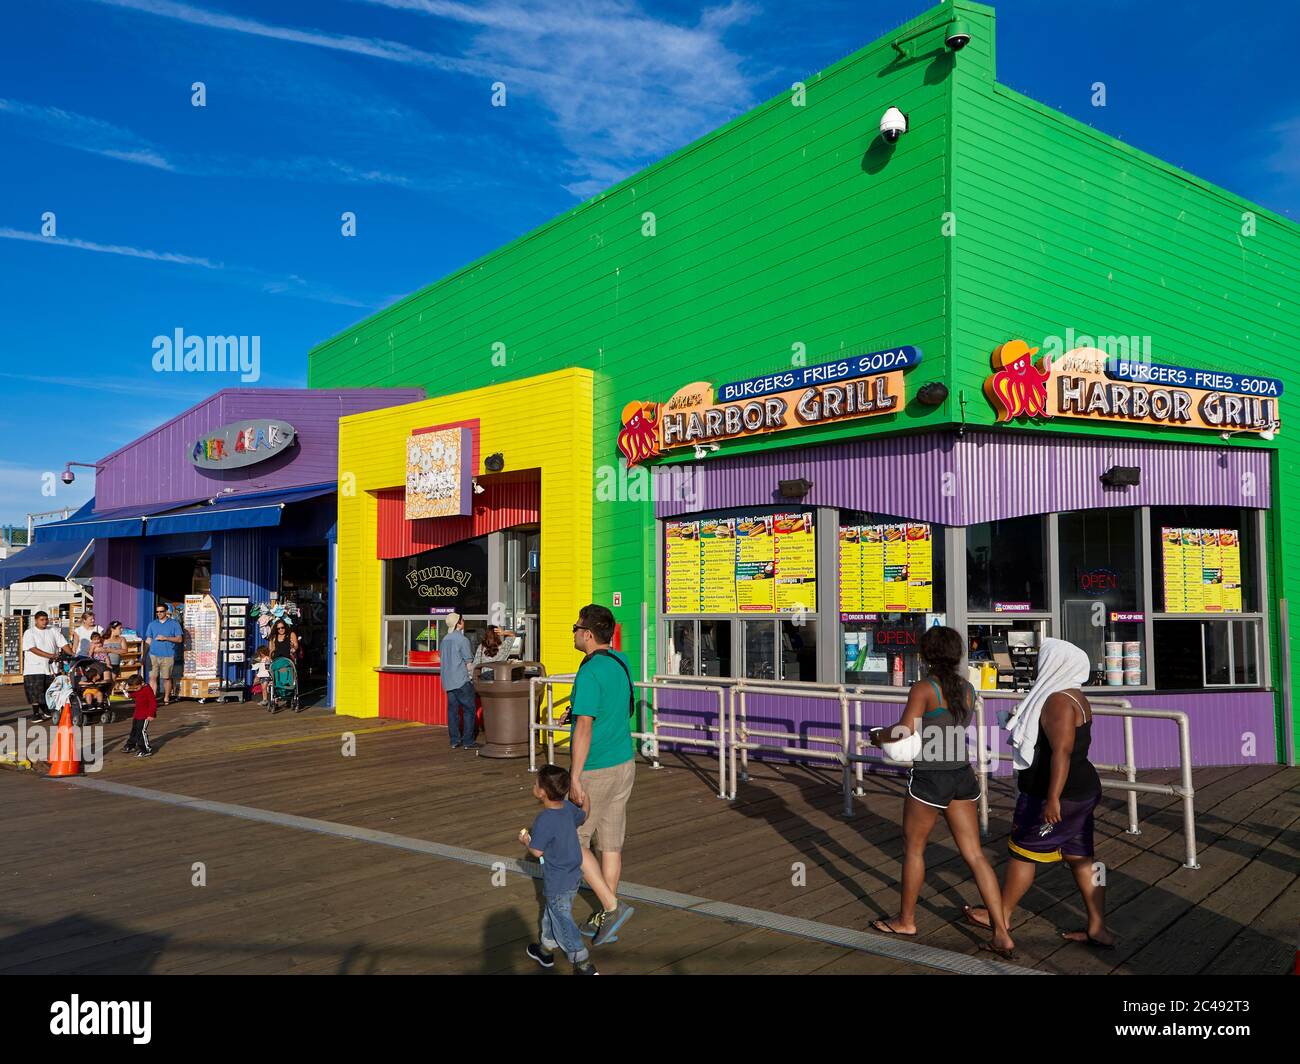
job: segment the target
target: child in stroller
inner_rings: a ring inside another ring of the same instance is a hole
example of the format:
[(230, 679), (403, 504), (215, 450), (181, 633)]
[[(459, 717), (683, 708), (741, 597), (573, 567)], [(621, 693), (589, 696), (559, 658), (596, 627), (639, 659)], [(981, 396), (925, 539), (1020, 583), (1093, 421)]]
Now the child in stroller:
[[(63, 659), (64, 673), (71, 685), (71, 700), (74, 720), (81, 721), (90, 716), (98, 716), (102, 724), (112, 723), (116, 718), (116, 713), (109, 700), (114, 680), (114, 675), (106, 660), (90, 657), (77, 656)], [(100, 643), (102, 649), (102, 637)]]

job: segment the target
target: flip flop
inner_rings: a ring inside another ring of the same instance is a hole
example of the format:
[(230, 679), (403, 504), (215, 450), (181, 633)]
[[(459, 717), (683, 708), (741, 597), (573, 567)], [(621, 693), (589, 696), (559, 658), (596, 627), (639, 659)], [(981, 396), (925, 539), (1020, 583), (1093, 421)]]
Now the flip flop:
[[(1102, 950), (1112, 950), (1116, 948), (1114, 943), (1105, 943), (1093, 938), (1086, 930), (1082, 929), (1080, 931), (1074, 932), (1060, 932), (1060, 935), (1064, 941), (1075, 944), (1089, 945), (1094, 948)], [(1072, 934), (1084, 934), (1084, 939), (1073, 939), (1065, 936)]]
[(998, 947), (990, 943), (982, 943), (979, 948), (982, 951), (986, 951), (994, 954), (1007, 961), (1014, 961), (1016, 957), (1014, 949), (1007, 949)]
[(890, 921), (885, 918), (880, 918), (872, 922), (872, 928), (882, 933), (894, 935), (901, 937), (916, 937), (918, 932), (903, 932), (895, 929), (890, 926)]
[[(985, 931), (992, 931), (991, 923), (982, 923), (975, 919), (973, 915), (973, 910), (978, 907), (968, 905), (964, 905), (962, 911), (963, 921), (972, 926)], [(985, 908), (982, 905), (978, 908)]]

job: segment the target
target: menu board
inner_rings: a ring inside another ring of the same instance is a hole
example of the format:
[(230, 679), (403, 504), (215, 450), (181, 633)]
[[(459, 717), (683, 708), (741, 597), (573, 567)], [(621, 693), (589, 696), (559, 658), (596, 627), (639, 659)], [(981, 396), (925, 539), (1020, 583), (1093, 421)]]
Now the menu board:
[(1169, 527), (1161, 527), (1165, 613), (1200, 613), (1241, 612), (1243, 607), (1240, 538), (1240, 530)]
[(238, 664), (247, 661), (250, 653), (248, 634), (250, 599), (246, 597), (223, 596), (220, 600), (220, 611), (221, 621), (220, 643), (221, 659), (227, 664)]
[(184, 611), (184, 625), (186, 637), (183, 661), (183, 676), (192, 679), (215, 679), (217, 675), (217, 663), (220, 627), (220, 615), (216, 601), (209, 594), (185, 596)]
[(18, 674), (22, 672), (21, 651), (21, 639), (23, 628), (23, 621), (18, 615), (3, 619), (3, 644), (0, 648), (0, 659), (2, 663), (0, 671), (6, 674)]
[(665, 613), (764, 613), (793, 612), (816, 609), (816, 553), (813, 514), (808, 512), (703, 519), (698, 521), (670, 521), (665, 524)]
[(909, 523), (844, 525), (839, 528), (839, 592), (841, 613), (906, 613), (929, 612), (933, 610), (933, 530), (929, 523)]

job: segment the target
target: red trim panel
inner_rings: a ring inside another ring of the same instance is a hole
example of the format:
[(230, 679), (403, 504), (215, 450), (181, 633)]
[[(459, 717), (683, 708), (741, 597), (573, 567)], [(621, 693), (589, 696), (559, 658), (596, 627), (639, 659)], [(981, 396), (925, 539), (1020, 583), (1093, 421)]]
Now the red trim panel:
[(432, 673), (402, 673), (380, 672), (379, 677), (379, 713), (381, 717), (445, 726), (447, 722), (447, 701), (441, 685), (440, 675)]
[(538, 523), (540, 519), (540, 482), (538, 470), (479, 477), (484, 492), (474, 496), (473, 514), (463, 517), (426, 518), (408, 522), (404, 515), (404, 488), (388, 489), (377, 492), (378, 508), (377, 557), (381, 559), (403, 558), (434, 548), (441, 547), (518, 525)]

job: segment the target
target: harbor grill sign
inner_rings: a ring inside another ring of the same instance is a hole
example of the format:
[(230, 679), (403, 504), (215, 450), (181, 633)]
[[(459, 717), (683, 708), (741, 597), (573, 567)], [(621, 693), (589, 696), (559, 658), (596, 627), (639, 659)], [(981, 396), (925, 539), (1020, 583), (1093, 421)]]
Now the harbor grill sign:
[(1037, 350), (1018, 339), (997, 347), (992, 356), (993, 373), (985, 380), (984, 391), (1000, 422), (1022, 419), (1073, 418), (1223, 431), (1263, 433), (1280, 429), (1279, 401), (1284, 385), (1277, 379), (1114, 358), (1098, 348), (1082, 347), (1067, 352), (1054, 362), (1045, 356), (1037, 362), (1032, 359)]
[(296, 430), (286, 422), (275, 420), (255, 419), (219, 427), (211, 431), (190, 445), (188, 457), (192, 464), (203, 469), (222, 470), (246, 467), (268, 459), (287, 450), (292, 445)]
[(670, 450), (896, 412), (904, 403), (903, 371), (920, 362), (920, 349), (908, 346), (849, 357), (722, 385), (716, 389), (706, 382), (688, 384), (663, 403), (633, 401), (625, 406), (617, 444), (630, 467)]

